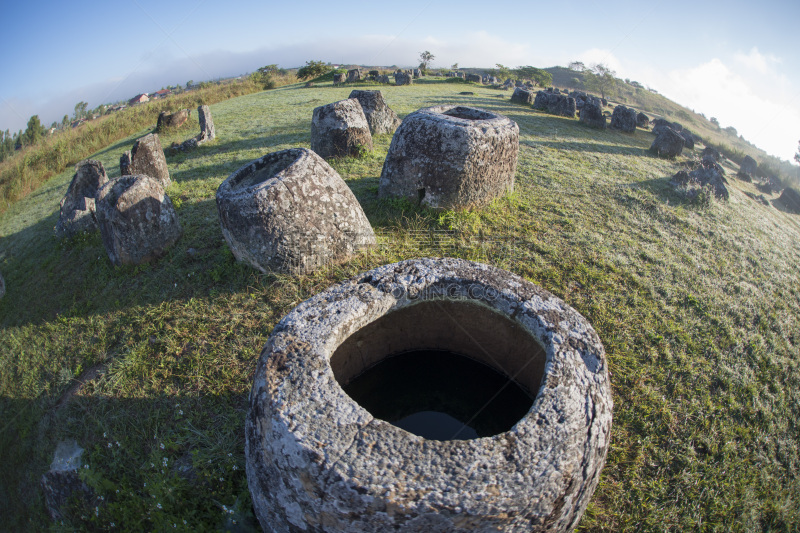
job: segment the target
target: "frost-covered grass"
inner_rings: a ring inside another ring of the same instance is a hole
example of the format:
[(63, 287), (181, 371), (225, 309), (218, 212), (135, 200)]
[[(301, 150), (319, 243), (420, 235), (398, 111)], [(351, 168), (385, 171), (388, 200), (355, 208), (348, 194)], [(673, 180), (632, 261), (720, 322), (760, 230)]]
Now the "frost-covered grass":
[[(221, 236), (214, 199), (216, 188), (234, 169), (268, 152), (308, 144), (312, 108), (349, 96), (350, 88), (288, 86), (211, 105), (218, 140), (191, 153), (167, 156), (174, 184), (167, 190), (177, 207), (185, 235), (160, 262), (140, 267), (112, 268), (97, 235), (60, 243), (52, 236), (59, 203), (73, 172), (56, 176), (0, 217), (0, 268), (9, 289), (0, 306), (0, 509), (8, 528), (38, 530), (48, 526), (38, 482), (59, 440), (73, 437), (86, 451), (82, 476), (97, 494), (98, 500), (71, 507), (64, 529), (163, 529), (206, 530), (253, 524), (244, 470), (243, 427), (252, 375), (260, 350), (275, 323), (300, 301), (340, 280), (385, 263), (421, 256), (454, 256), (487, 262), (515, 272), (563, 298), (591, 321), (605, 344), (611, 371), (615, 405), (612, 445), (602, 479), (580, 527), (590, 531), (795, 530), (800, 526), (800, 431), (800, 349), (800, 217), (757, 203), (746, 194), (762, 194), (754, 186), (736, 180), (730, 168), (731, 202), (700, 206), (687, 202), (666, 183), (683, 162), (658, 160), (645, 151), (653, 140), (650, 133), (595, 132), (570, 119), (549, 116), (509, 101), (510, 93), (463, 84), (428, 83), (405, 87), (382, 87), (387, 102), (402, 116), (427, 105), (462, 103), (501, 112), (519, 123), (521, 146), (515, 193), (482, 210), (432, 211), (404, 202), (377, 199), (378, 178), (391, 136), (377, 136), (372, 155), (332, 162), (356, 195), (379, 236), (379, 246), (343, 264), (301, 277), (263, 275), (235, 261)], [(118, 175), (118, 158), (145, 130), (96, 154), (112, 177)], [(183, 130), (162, 137), (163, 146), (190, 136)]]

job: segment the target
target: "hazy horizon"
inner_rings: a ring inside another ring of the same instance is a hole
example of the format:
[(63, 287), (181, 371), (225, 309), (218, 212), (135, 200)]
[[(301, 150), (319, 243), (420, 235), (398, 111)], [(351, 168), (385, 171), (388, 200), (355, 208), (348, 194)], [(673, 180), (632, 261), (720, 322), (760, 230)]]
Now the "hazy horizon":
[[(309, 60), (351, 64), (416, 66), (419, 52), (429, 49), (434, 55), (433, 68), (446, 68), (457, 62), (461, 67), (492, 68), (497, 62), (509, 66), (565, 67), (572, 61), (608, 64), (620, 78), (635, 80), (690, 109), (718, 119), (722, 127), (733, 126), (746, 139), (772, 155), (791, 161), (800, 137), (800, 73), (792, 68), (794, 51), (800, 48), (800, 40), (793, 26), (800, 17), (800, 6), (766, 1), (755, 8), (738, 1), (721, 8), (677, 1), (666, 14), (655, 5), (637, 9), (624, 2), (609, 2), (598, 8), (591, 2), (578, 2), (565, 9), (551, 4), (494, 9), (470, 0), (460, 2), (408, 1), (402, 9), (365, 2), (348, 3), (347, 9), (320, 1), (273, 5), (241, 0), (233, 8), (185, 0), (167, 5), (141, 0), (118, 6), (90, 0), (68, 5), (49, 3), (45, 8), (19, 3), (9, 7), (0, 27), (11, 43), (29, 43), (0, 58), (0, 129), (24, 130), (31, 115), (38, 115), (45, 126), (73, 113), (75, 103), (86, 100), (91, 108), (166, 87), (245, 74), (272, 62), (286, 69), (301, 66)], [(42, 39), (30, 41), (31, 30)]]

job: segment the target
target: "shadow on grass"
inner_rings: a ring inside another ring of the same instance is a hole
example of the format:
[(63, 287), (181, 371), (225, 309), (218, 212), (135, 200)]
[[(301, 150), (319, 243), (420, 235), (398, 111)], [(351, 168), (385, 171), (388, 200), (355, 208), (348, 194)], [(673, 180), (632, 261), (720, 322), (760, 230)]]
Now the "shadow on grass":
[(800, 214), (797, 209), (787, 206), (779, 197), (770, 201), (770, 204), (776, 209), (782, 212), (782, 213), (796, 217), (796, 222), (800, 224)]
[(541, 146), (567, 151), (582, 152), (590, 152), (606, 154), (635, 156), (638, 157), (647, 157), (652, 155), (649, 151), (640, 147), (631, 145), (627, 146), (582, 142), (571, 140), (556, 141), (546, 140), (538, 140), (526, 144)]
[(102, 316), (132, 307), (213, 295), (223, 291), (242, 291), (257, 272), (236, 261), (225, 242), (220, 229), (215, 201), (210, 199), (194, 202), (186, 202), (178, 210), (178, 217), (183, 229), (182, 236), (163, 257), (153, 262), (136, 266), (128, 265), (116, 267), (111, 264), (98, 232), (80, 235), (60, 242), (52, 233), (58, 214), (51, 215), (39, 222), (3, 239), (0, 260), (7, 291), (0, 303), (0, 327), (12, 327), (49, 322), (60, 318)]
[[(122, 398), (91, 394), (76, 396), (60, 406), (54, 398), (22, 399), (0, 398), (0, 448), (5, 466), (0, 472), (0, 514), (3, 518), (3, 529), (9, 531), (44, 531), (53, 524), (47, 514), (40, 480), (49, 469), (58, 441), (74, 439), (84, 451), (81, 457), (83, 479), (92, 489), (91, 496), (77, 497), (60, 507), (66, 523), (78, 528), (104, 529), (113, 521), (121, 530), (135, 531), (159, 529), (150, 514), (170, 517), (170, 521), (192, 517), (190, 527), (197, 530), (227, 530), (228, 513), (222, 513), (218, 501), (237, 502), (236, 517), (245, 527), (236, 531), (258, 531), (248, 491), (244, 466), (244, 420), (248, 405), (248, 393), (238, 391), (212, 395), (187, 392), (176, 395), (161, 393), (141, 398)], [(143, 467), (149, 463), (158, 464), (163, 470)], [(102, 374), (97, 381), (109, 379)], [(152, 499), (157, 492), (160, 500)]]
[(273, 152), (275, 147), (285, 145), (296, 145), (299, 132), (248, 138), (227, 142), (214, 143), (201, 146), (191, 152), (175, 152), (166, 156), (169, 166), (176, 166), (196, 158), (204, 158), (212, 154), (225, 154), (225, 161), (218, 163), (195, 168), (171, 170), (170, 177), (177, 182), (185, 182), (200, 179), (205, 179), (210, 176), (224, 175), (225, 177), (239, 168), (259, 157), (246, 156), (242, 157), (238, 153), (258, 149), (262, 150), (261, 155)]

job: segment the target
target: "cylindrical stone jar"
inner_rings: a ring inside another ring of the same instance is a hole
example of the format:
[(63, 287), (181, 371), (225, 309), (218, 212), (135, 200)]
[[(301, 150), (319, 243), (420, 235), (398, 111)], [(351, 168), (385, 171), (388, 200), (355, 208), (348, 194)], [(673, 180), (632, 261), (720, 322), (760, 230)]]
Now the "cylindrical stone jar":
[[(402, 531), (447, 532), (486, 531), (569, 531), (576, 526), (599, 480), (608, 448), (612, 414), (612, 401), (603, 344), (587, 320), (555, 296), (511, 273), (487, 265), (454, 259), (421, 259), (386, 265), (347, 280), (303, 302), (279, 322), (265, 346), (256, 371), (246, 423), (246, 459), (248, 482), (256, 513), (264, 531)], [(377, 418), (347, 395), (340, 384), (390, 355), (420, 348), (444, 348), (485, 364), (510, 377), (534, 398), (530, 409), (510, 430), (487, 437), (444, 441), (424, 439)]]
[(424, 108), (408, 115), (396, 131), (385, 160), (379, 184), (379, 197), (401, 197), (433, 208), (482, 207), (513, 190), (519, 149), (519, 129), (516, 123), (503, 115), (472, 107), (449, 105)]

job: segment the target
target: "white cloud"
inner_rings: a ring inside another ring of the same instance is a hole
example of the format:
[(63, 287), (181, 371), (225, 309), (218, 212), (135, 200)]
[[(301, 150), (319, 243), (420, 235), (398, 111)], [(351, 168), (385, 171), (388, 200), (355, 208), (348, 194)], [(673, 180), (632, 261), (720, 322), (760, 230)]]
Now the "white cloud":
[(30, 116), (36, 113), (47, 124), (73, 112), (74, 104), (80, 101), (87, 101), (90, 107), (129, 98), (141, 92), (151, 92), (167, 85), (182, 84), (190, 79), (198, 81), (247, 73), (267, 64), (275, 63), (288, 68), (300, 66), (309, 60), (317, 60), (372, 65), (417, 66), (420, 51), (429, 50), (436, 56), (432, 66), (445, 68), (457, 62), (462, 67), (492, 67), (498, 62), (509, 66), (540, 65), (543, 59), (534, 53), (528, 45), (494, 36), (485, 31), (460, 33), (458, 38), (452, 40), (429, 37), (414, 39), (378, 34), (353, 36), (291, 44), (278, 47), (265, 47), (245, 52), (217, 51), (189, 56), (168, 52), (150, 53), (149, 59), (130, 64), (133, 71), (123, 77), (118, 76), (90, 85), (65, 89), (59, 87), (60, 92), (13, 100), (7, 103), (0, 100), (0, 125), (13, 130), (24, 129)]
[(746, 54), (739, 52), (734, 55), (734, 59), (739, 63), (750, 69), (754, 70), (762, 74), (770, 73), (774, 67), (781, 63), (780, 59), (772, 55), (764, 55), (759, 52), (757, 47), (753, 47), (750, 52)]
[(618, 77), (626, 77), (625, 72), (625, 68), (621, 61), (609, 50), (594, 48), (592, 48), (577, 55), (577, 60), (583, 62), (588, 67), (594, 64), (603, 64), (615, 71)]
[[(757, 53), (751, 53), (744, 62), (750, 61), (746, 69), (735, 70), (717, 58), (691, 68), (671, 70), (665, 74), (651, 70), (647, 75), (654, 87), (667, 97), (694, 110), (717, 118), (723, 126), (733, 126), (744, 138), (770, 153), (784, 159), (791, 160), (796, 149), (798, 133), (796, 126), (800, 121), (800, 107), (791, 95), (793, 91), (787, 80), (771, 69), (770, 64), (776, 64), (777, 60), (767, 59)], [(782, 83), (780, 90), (771, 90), (771, 85), (766, 79)], [(744, 63), (737, 56), (736, 63)], [(767, 66), (768, 70), (760, 70), (762, 66)]]

